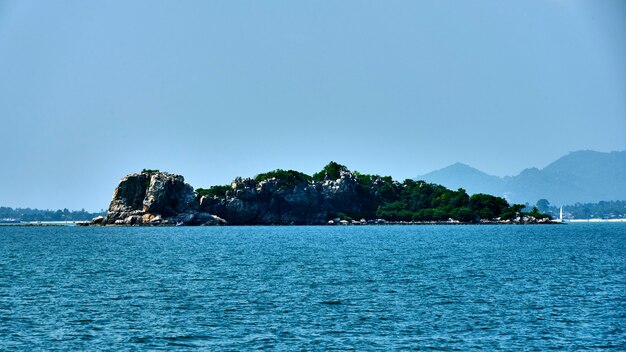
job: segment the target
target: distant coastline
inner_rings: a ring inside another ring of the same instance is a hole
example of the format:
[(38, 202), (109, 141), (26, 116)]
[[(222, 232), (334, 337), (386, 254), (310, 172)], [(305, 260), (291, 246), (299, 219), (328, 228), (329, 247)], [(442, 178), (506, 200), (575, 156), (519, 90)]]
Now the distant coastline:
[[(426, 226), (430, 225), (441, 226), (449, 225), (456, 226), (488, 226), (511, 225), (516, 225), (515, 223), (499, 222), (495, 221), (489, 222), (474, 223), (454, 222), (389, 222), (373, 224), (337, 224), (331, 226)], [(9, 223), (0, 223), (0, 227), (29, 227), (66, 226), (94, 226), (93, 221), (77, 221), (75, 222), (31, 222)], [(528, 223), (538, 225), (549, 225), (575, 223), (587, 223), (591, 224), (610, 223), (626, 223), (626, 219), (569, 219), (559, 223), (555, 221), (536, 223)], [(110, 226), (118, 227), (129, 226), (143, 226), (148, 227), (152, 226), (167, 227), (176, 227), (176, 224), (151, 225), (149, 224), (135, 225), (115, 224)], [(228, 226), (330, 226), (328, 225), (274, 225), (225, 225)]]
[(83, 209), (81, 210), (68, 210), (67, 208), (55, 210), (44, 209), (46, 210), (31, 208), (15, 208), (0, 206), (0, 223), (5, 222), (47, 222), (70, 221), (88, 221), (97, 216), (107, 214), (103, 211), (99, 212), (90, 212)]
[[(222, 226), (325, 226), (391, 226), (466, 226), (464, 225), (473, 226), (526, 225), (528, 224), (543, 225), (564, 224), (571, 221), (563, 222), (549, 221), (530, 223), (518, 223), (499, 221), (487, 221), (474, 223), (472, 222), (461, 222), (455, 221), (451, 222), (445, 221), (415, 222), (389, 221), (374, 223), (351, 223), (343, 224), (339, 223), (335, 224), (312, 225), (308, 224), (295, 225), (291, 224), (270, 224), (242, 225), (231, 225), (225, 224)], [(43, 227), (52, 226), (94, 226), (93, 221), (60, 222), (31, 222), (9, 223), (0, 223), (0, 226), (13, 227), (34, 227), (39, 226)], [(105, 226), (120, 227), (131, 226), (135, 227), (139, 226), (148, 227), (178, 227), (173, 223), (155, 225), (153, 224), (111, 224)], [(609, 222), (607, 221), (589, 221), (592, 222)], [(577, 222), (587, 222), (585, 221), (574, 221)]]
[(626, 223), (626, 219), (597, 219), (591, 218), (593, 219), (569, 219), (565, 222), (580, 223)]
[[(377, 221), (373, 220), (365, 223), (357, 222), (329, 224), (340, 226), (352, 226), (356, 225), (361, 226), (377, 225), (381, 226), (398, 225), (510, 225), (515, 223), (502, 221), (485, 221), (473, 223), (454, 221), (436, 221), (420, 222), (412, 221), (408, 222), (402, 221)], [(87, 221), (84, 220), (80, 221), (14, 221), (10, 222), (6, 221), (0, 221), (0, 226), (89, 226), (93, 225), (93, 221)], [(606, 219), (593, 218), (589, 219), (564, 219), (561, 224), (574, 223), (626, 223), (626, 219)], [(539, 222), (535, 224), (559, 224), (555, 221)], [(116, 224), (109, 226), (130, 226), (132, 225)], [(173, 223), (171, 224), (164, 224), (160, 226), (177, 226)], [(154, 226), (149, 224), (143, 224), (143, 226)], [(255, 226), (253, 225), (242, 225), (245, 226)], [(274, 224), (269, 226), (279, 226)], [(257, 225), (260, 226), (266, 226), (268, 225)], [(309, 225), (301, 225), (304, 226), (311, 226)]]
[(561, 222), (553, 219), (561, 213), (564, 223), (626, 222), (626, 201), (601, 201), (597, 203), (580, 203), (558, 207), (551, 205), (547, 199), (540, 199), (532, 210), (529, 204), (509, 204), (504, 198), (481, 193), (470, 195), (462, 188), (454, 191), (438, 184), (412, 180), (396, 181), (389, 176), (369, 175), (349, 170), (343, 165), (331, 162), (315, 175), (307, 175), (298, 171), (277, 169), (248, 178), (238, 177), (230, 184), (195, 189), (184, 182), (183, 176), (145, 168), (141, 173), (126, 175), (114, 191), (113, 199), (106, 212), (91, 213), (84, 210), (79, 211), (0, 207), (0, 225), (43, 226), (106, 225), (161, 226), (192, 225), (447, 225), (470, 224), (540, 224)]

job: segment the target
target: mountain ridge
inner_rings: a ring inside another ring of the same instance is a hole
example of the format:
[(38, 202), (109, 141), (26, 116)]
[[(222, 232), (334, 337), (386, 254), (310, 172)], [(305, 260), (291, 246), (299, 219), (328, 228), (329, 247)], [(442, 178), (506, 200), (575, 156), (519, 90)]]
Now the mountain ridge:
[(589, 150), (579, 150), (567, 154), (541, 169), (534, 167), (524, 169), (518, 175), (501, 177), (488, 174), (480, 170), (459, 162), (417, 177), (417, 179), (439, 184), (454, 189), (463, 187), (470, 193), (486, 193), (502, 196), (510, 202), (535, 204), (537, 200), (544, 198), (549, 200), (553, 204), (561, 205), (626, 199), (626, 151), (601, 152)]

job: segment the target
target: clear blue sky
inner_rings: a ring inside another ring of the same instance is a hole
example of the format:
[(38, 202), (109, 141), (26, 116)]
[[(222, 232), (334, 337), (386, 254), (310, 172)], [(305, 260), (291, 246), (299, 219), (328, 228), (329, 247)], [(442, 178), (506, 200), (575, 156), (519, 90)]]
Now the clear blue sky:
[(249, 176), (276, 168), (295, 169), (312, 174), (332, 159), (359, 171), (408, 178), (460, 161), (496, 175), (513, 175), (528, 167), (542, 167), (570, 151), (585, 149), (608, 151), (626, 148), (626, 1), (222, 1), (0, 1), (0, 146), (2, 153), (0, 180), (0, 205), (16, 207), (62, 208), (96, 210), (107, 207), (114, 188), (122, 176), (148, 167), (183, 174), (194, 187), (228, 183), (236, 176)]

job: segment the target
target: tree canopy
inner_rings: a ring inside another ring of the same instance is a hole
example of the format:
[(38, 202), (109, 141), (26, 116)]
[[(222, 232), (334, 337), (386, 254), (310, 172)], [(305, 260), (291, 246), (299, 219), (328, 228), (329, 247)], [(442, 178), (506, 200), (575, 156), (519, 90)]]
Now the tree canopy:
[(325, 179), (335, 180), (340, 178), (341, 171), (347, 172), (348, 168), (345, 166), (337, 163), (333, 161), (329, 163), (319, 172), (315, 173), (312, 177), (315, 181), (322, 181)]
[[(363, 174), (355, 171), (351, 173), (357, 180), (357, 191), (360, 211), (356, 213), (345, 212), (336, 215), (342, 219), (377, 218), (394, 221), (445, 221), (452, 219), (464, 222), (476, 222), (482, 219), (490, 220), (497, 219), (505, 220), (512, 219), (522, 214), (523, 205), (515, 204), (511, 205), (503, 198), (482, 193), (469, 195), (462, 187), (455, 191), (440, 185), (407, 179), (401, 183), (393, 180), (390, 176), (384, 176)], [(271, 179), (279, 180), (282, 188), (295, 186), (302, 183), (321, 182), (327, 180), (336, 180), (340, 178), (342, 173), (350, 173), (347, 167), (333, 161), (311, 176), (298, 171), (279, 169), (259, 174), (250, 182), (259, 182)], [(207, 189), (197, 189), (198, 195), (207, 195), (222, 198), (226, 197), (229, 186), (214, 186)], [(539, 218), (548, 216), (535, 209), (529, 214)]]

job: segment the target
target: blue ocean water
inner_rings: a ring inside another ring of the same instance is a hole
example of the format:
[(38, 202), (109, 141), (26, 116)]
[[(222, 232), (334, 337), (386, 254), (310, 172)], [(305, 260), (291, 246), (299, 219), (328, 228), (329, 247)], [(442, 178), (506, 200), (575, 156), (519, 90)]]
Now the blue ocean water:
[(343, 349), (372, 350), (411, 349), (466, 350), (626, 349), (626, 224), (572, 224), (555, 226), (433, 226), (269, 227), (0, 227), (0, 350), (248, 350), (253, 349), (302, 350)]

